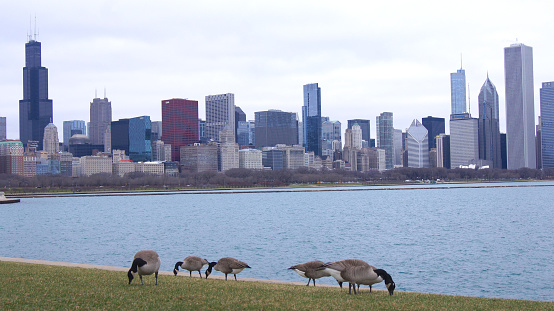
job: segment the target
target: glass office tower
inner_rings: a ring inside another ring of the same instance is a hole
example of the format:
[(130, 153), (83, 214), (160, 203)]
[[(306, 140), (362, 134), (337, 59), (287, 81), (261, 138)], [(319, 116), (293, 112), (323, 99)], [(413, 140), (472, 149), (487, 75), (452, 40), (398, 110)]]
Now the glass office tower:
[(314, 152), (315, 156), (322, 156), (322, 143), (321, 139), (322, 135), (321, 108), (321, 89), (316, 82), (312, 84), (307, 84), (303, 86), (304, 102), (302, 109), (303, 140), (303, 143), (306, 149), (306, 152)]
[(540, 91), (540, 102), (541, 124), (541, 132), (542, 130), (541, 139), (542, 163), (542, 168), (554, 168), (554, 82), (543, 82)]

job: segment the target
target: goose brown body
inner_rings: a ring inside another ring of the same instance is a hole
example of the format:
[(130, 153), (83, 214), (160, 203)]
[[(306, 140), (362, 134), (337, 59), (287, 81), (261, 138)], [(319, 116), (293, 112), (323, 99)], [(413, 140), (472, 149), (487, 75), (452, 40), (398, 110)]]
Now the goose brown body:
[(138, 273), (142, 284), (144, 285), (142, 278), (143, 275), (148, 275), (155, 274), (156, 282), (156, 286), (158, 283), (158, 274), (159, 268), (161, 264), (161, 260), (156, 252), (152, 250), (143, 250), (136, 253), (133, 259), (132, 266), (128, 272), (129, 284), (130, 284), (134, 277), (134, 273)]
[(303, 277), (308, 278), (308, 284), (305, 286), (309, 286), (311, 279), (315, 287), (315, 279), (320, 279), (318, 278), (330, 276), (332, 275), (329, 272), (319, 269), (325, 263), (317, 260), (315, 261), (311, 261), (304, 263), (295, 265), (290, 267), (289, 269), (293, 270)]
[(204, 266), (210, 264), (207, 260), (197, 256), (188, 256), (181, 262), (176, 262), (173, 272), (176, 276), (180, 266), (181, 268), (189, 271), (189, 276), (192, 276), (192, 271), (197, 271), (202, 279), (202, 275), (200, 271)]
[(252, 268), (246, 263), (231, 257), (226, 257), (220, 259), (216, 262), (209, 263), (208, 269), (206, 271), (206, 278), (211, 274), (212, 268), (225, 274), (225, 279), (227, 280), (227, 274), (233, 274), (236, 281), (236, 275), (246, 268)]

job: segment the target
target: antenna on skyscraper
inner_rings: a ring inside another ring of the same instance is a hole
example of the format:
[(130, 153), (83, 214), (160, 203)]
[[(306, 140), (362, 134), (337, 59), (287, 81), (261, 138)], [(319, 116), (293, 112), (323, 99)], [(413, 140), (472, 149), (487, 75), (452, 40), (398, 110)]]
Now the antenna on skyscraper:
[(460, 69), (463, 69), (463, 59), (462, 55), (463, 55), (461, 52), (460, 57), (461, 65)]
[(95, 89), (95, 98), (99, 98), (97, 96), (97, 89)]
[(34, 39), (36, 42), (37, 38), (37, 25), (36, 20), (36, 16), (35, 14), (35, 18), (34, 33)]
[(106, 97), (106, 89), (104, 86), (104, 100)]

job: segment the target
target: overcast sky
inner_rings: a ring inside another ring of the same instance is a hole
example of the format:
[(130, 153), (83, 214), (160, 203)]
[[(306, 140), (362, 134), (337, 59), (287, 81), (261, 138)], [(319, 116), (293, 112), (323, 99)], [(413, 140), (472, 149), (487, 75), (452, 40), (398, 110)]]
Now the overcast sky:
[(460, 68), (461, 54), (469, 88), (472, 116), (478, 116), (477, 96), (488, 73), (499, 94), (501, 131), (505, 131), (504, 80), (503, 49), (516, 41), (533, 47), (535, 94), (535, 115), (539, 115), (539, 91), (542, 82), (554, 81), (554, 30), (551, 17), (554, 7), (553, 1), (320, 1), (25, 1), (0, 0), (0, 116), (7, 117), (8, 139), (19, 139), (19, 101), (22, 97), (22, 69), (25, 65), (24, 48), (29, 32), (34, 33), (36, 16), (37, 39), (42, 42), (42, 65), (49, 69), (49, 97), (54, 102), (54, 120), (62, 140), (63, 120), (89, 120), (89, 107), (97, 89), (98, 98), (106, 95), (112, 103), (113, 120), (148, 115), (155, 121), (161, 120), (161, 99), (186, 98), (199, 101), (199, 117), (205, 119), (205, 95), (235, 93), (235, 105), (242, 107), (249, 120), (254, 120), (254, 112), (273, 109), (301, 113), (304, 83), (320, 83), (322, 98), (322, 114), (342, 123), (343, 134), (349, 118), (371, 119), (371, 136), (375, 138), (375, 117), (386, 110), (394, 113), (394, 128), (405, 130), (413, 120), (431, 115), (448, 119), (450, 112), (450, 74)]

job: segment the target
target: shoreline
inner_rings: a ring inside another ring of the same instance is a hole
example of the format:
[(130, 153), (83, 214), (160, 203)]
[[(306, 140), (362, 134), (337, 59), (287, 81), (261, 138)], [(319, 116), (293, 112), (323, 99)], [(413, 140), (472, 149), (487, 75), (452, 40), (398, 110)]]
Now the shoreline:
[[(243, 188), (245, 190), (224, 188), (218, 188), (202, 190), (188, 190), (184, 189), (172, 190), (163, 190), (107, 192), (76, 192), (48, 193), (9, 194), (10, 199), (53, 197), (76, 197), (99, 196), (129, 196), (152, 195), (174, 195), (189, 194), (193, 195), (206, 194), (239, 194), (243, 193), (247, 194), (258, 193), (280, 193), (303, 192), (364, 191), (409, 190), (435, 190), (458, 189), (503, 188), (526, 187), (554, 187), (554, 184), (536, 185), (518, 185), (508, 184), (500, 185), (497, 183), (513, 183), (511, 182), (478, 182), (474, 183), (454, 183), (434, 184), (437, 186), (431, 186), (423, 184), (408, 184), (359, 186), (347, 185), (319, 186), (294, 187), (270, 188)], [(488, 183), (486, 185), (476, 185), (476, 184)], [(400, 186), (414, 186), (412, 187), (398, 187)]]

